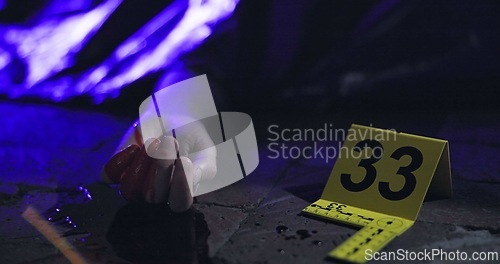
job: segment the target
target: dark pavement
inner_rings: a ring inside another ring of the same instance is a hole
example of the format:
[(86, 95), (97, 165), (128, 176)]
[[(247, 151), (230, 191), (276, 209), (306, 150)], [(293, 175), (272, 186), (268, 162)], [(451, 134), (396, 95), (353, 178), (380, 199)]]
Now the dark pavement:
[(268, 145), (271, 134), (267, 131), (268, 125), (276, 124), (283, 128), (319, 128), (330, 122), (334, 127), (347, 129), (351, 123), (365, 124), (449, 140), (450, 145), (452, 174), (454, 195), (452, 199), (426, 201), (414, 226), (387, 246), (383, 251), (394, 251), (400, 248), (412, 251), (439, 248), (449, 251), (482, 252), (494, 251), (500, 253), (500, 154), (500, 121), (494, 111), (484, 110), (427, 111), (416, 113), (340, 113), (295, 116), (273, 115), (265, 117), (253, 116), (259, 144), (260, 163), (257, 169), (245, 179), (223, 189), (198, 197), (193, 209), (185, 214), (176, 215), (168, 211), (165, 206), (126, 204), (119, 196), (117, 188), (99, 183), (100, 168), (109, 157), (132, 119), (94, 111), (65, 108), (52, 105), (0, 102), (0, 176), (0, 263), (67, 263), (67, 259), (53, 244), (21, 216), (30, 205), (49, 221), (50, 225), (64, 238), (90, 263), (172, 263), (195, 262), (230, 263), (325, 263), (327, 253), (357, 231), (353, 228), (300, 215), (302, 209), (319, 198), (334, 163), (318, 159), (271, 159)]

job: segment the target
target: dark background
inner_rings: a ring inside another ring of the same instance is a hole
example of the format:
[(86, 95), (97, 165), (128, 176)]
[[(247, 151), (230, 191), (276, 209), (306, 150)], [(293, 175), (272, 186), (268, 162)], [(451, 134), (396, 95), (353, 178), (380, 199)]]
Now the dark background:
[[(425, 108), (450, 111), (467, 108), (496, 108), (499, 64), (499, 5), (497, 1), (386, 1), (356, 2), (344, 1), (241, 1), (232, 17), (218, 24), (214, 33), (200, 48), (183, 56), (178, 65), (147, 76), (123, 89), (119, 97), (96, 106), (84, 95), (61, 104), (66, 106), (99, 109), (123, 115), (135, 115), (137, 107), (151, 92), (163, 75), (180, 67), (193, 75), (206, 73), (209, 78), (219, 110), (236, 110), (265, 114), (270, 112), (293, 111), (319, 113), (329, 110), (344, 111), (419, 111)], [(78, 73), (102, 61), (122, 42), (156, 14), (169, 5), (170, 1), (156, 1), (146, 4), (140, 1), (128, 0), (123, 2), (86, 46), (77, 54), (75, 64), (63, 73)], [(22, 23), (34, 17), (47, 1), (9, 1), (0, 14), (0, 21), (4, 23)], [(101, 1), (92, 1), (92, 7)]]
[[(241, 0), (231, 18), (217, 24), (213, 33), (200, 47), (186, 54), (168, 68), (143, 77), (122, 89), (118, 97), (95, 104), (91, 94), (86, 93), (57, 102), (34, 95), (10, 98), (2, 93), (0, 104), (0, 263), (67, 263), (66, 257), (22, 216), (28, 206), (34, 208), (90, 262), (146, 262), (161, 263), (170, 261), (228, 263), (317, 263), (325, 260), (326, 254), (356, 232), (354, 228), (303, 216), (300, 211), (319, 198), (334, 164), (335, 160), (269, 158), (269, 125), (292, 129), (319, 129), (330, 123), (334, 129), (348, 128), (355, 123), (443, 139), (449, 142), (454, 196), (450, 199), (425, 200), (414, 226), (387, 246), (384, 251), (394, 251), (400, 248), (415, 252), (430, 248), (442, 248), (449, 251), (497, 252), (500, 247), (500, 176), (498, 98), (500, 59), (499, 27), (500, 1), (444, 1), (417, 0), (346, 1), (289, 1)], [(177, 73), (180, 80), (199, 74), (207, 74), (218, 110), (244, 112), (251, 115), (259, 144), (260, 164), (249, 177), (223, 189), (198, 197), (192, 209), (184, 214), (172, 214), (165, 205), (126, 204), (115, 188), (99, 182), (101, 168), (114, 152), (125, 131), (138, 118), (138, 105), (155, 90), (167, 85), (166, 75)], [(58, 74), (77, 75), (99, 64), (133, 33), (169, 5), (171, 1), (125, 0), (76, 56), (74, 65)], [(1, 26), (23, 25), (30, 27), (49, 0), (8, 0), (0, 15)], [(20, 58), (10, 74), (20, 84), (26, 76), (26, 66)], [(288, 146), (304, 147), (316, 143), (327, 147), (341, 142), (288, 142)], [(87, 1), (89, 10), (102, 1)]]

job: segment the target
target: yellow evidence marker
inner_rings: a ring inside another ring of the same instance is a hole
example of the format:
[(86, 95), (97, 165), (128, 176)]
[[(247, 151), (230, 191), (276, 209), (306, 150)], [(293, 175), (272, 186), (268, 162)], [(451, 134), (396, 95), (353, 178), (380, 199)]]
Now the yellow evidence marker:
[(320, 199), (303, 209), (304, 213), (322, 218), (356, 226), (363, 228), (356, 233), (328, 254), (329, 257), (356, 263), (363, 263), (367, 261), (367, 250), (374, 252), (379, 251), (393, 239), (403, 233), (412, 226), (417, 217), (427, 192), (435, 196), (452, 197), (451, 178), (448, 141), (441, 140), (353, 124), (350, 128), (333, 169)]

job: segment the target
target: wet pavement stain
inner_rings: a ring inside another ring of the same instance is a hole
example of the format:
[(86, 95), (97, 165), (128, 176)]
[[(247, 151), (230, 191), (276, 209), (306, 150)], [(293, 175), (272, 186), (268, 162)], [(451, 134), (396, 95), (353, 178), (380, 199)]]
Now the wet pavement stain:
[(173, 213), (166, 204), (148, 204), (143, 202), (127, 203), (119, 196), (117, 189), (101, 183), (95, 183), (86, 187), (81, 186), (68, 192), (61, 192), (58, 200), (58, 204), (44, 213), (47, 219), (63, 231), (63, 235), (75, 245), (86, 259), (91, 262), (105, 262), (109, 263), (118, 262), (122, 259), (135, 263), (210, 263), (207, 240), (210, 231), (202, 213), (192, 208), (183, 214)]
[(300, 236), (300, 240), (303, 240), (307, 238), (311, 237), (311, 236), (307, 230), (298, 230), (297, 229), (296, 234)]
[[(297, 230), (296, 233), (299, 237), (300, 240), (303, 240), (312, 236), (311, 235), (307, 230)], [(276, 230), (277, 230), (278, 233), (281, 233), (289, 229), (285, 226), (278, 226)], [(297, 236), (293, 235), (291, 235), (285, 237), (285, 240), (293, 240), (297, 239)], [(285, 228), (287, 229), (284, 229)]]
[(283, 225), (280, 225), (276, 227), (276, 231), (279, 235), (280, 234), (288, 230), (289, 229), (288, 227)]
[(312, 243), (315, 245), (321, 246), (323, 244), (322, 241), (318, 240), (314, 240)]
[(209, 263), (207, 239), (210, 233), (203, 214), (193, 209), (191, 209), (181, 214), (174, 213), (165, 206), (151, 204), (138, 203), (126, 205), (118, 212), (107, 234), (107, 240), (111, 243), (116, 254), (126, 260), (138, 263)]

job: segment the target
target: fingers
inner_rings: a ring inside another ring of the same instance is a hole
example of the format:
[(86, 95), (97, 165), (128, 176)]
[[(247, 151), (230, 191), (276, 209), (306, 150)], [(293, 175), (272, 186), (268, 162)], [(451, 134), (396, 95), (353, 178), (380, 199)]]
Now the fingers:
[(178, 134), (178, 138), (180, 143), (181, 154), (188, 155), (195, 168), (194, 172), (195, 176), (194, 179), (195, 183), (199, 183), (201, 181), (209, 181), (213, 179), (217, 172), (217, 150), (216, 145), (208, 133), (204, 124), (198, 121), (198, 122), (191, 122), (187, 128), (181, 128)]
[(167, 201), (167, 195), (170, 188), (170, 177), (172, 173), (173, 166), (162, 166), (158, 160), (153, 160), (148, 171), (147, 177), (144, 183), (143, 190), (143, 196), (147, 203), (159, 203)]
[[(152, 160), (146, 152), (145, 146), (142, 146), (138, 153), (133, 161), (123, 174), (120, 183), (120, 191), (123, 198), (129, 201), (139, 200), (143, 192), (144, 179), (146, 178)], [(154, 145), (158, 146), (158, 143), (152, 142), (150, 147), (155, 147)]]
[(170, 180), (176, 155), (176, 150), (175, 152), (177, 141), (172, 137), (165, 137), (167, 136), (161, 138), (161, 140), (156, 140), (151, 143), (147, 149), (147, 154), (153, 158), (144, 183), (142, 193), (146, 201), (152, 203), (159, 203), (167, 200), (167, 194), (170, 187)]
[(165, 136), (159, 139), (155, 139), (140, 147), (134, 144), (115, 154), (105, 166), (103, 170), (103, 177), (109, 182), (120, 183), (120, 192), (123, 198), (129, 201), (144, 200), (151, 203), (159, 203), (168, 201), (171, 209), (175, 212), (183, 212), (189, 209), (193, 202), (193, 185), (195, 174), (194, 167), (190, 159), (186, 157), (177, 158), (177, 154), (179, 146), (177, 140), (169, 136)]
[(193, 163), (194, 169), (195, 167), (194, 174), (194, 184), (199, 183), (201, 180), (208, 181), (213, 179), (217, 173), (217, 158), (216, 160), (217, 151), (215, 145), (193, 154), (190, 157)]
[(192, 192), (193, 184), (193, 167), (191, 161), (185, 157), (181, 157), (180, 159), (176, 159), (174, 165), (174, 169), (172, 175), (170, 191), (168, 198), (169, 205), (172, 211), (177, 212), (183, 212), (189, 209), (193, 202)]
[(151, 162), (142, 187), (142, 195), (147, 202), (156, 203), (160, 203), (168, 200), (170, 208), (175, 212), (183, 212), (189, 209), (193, 202), (193, 164), (188, 158), (184, 157), (176, 159), (178, 146), (177, 141), (172, 137), (166, 136), (161, 138), (161, 141), (155, 140), (151, 143), (147, 149), (147, 154), (154, 157)]
[(136, 145), (130, 145), (114, 155), (106, 164), (103, 169), (101, 174), (102, 180), (108, 183), (119, 183), (122, 175), (126, 168), (131, 164), (138, 152), (140, 148)]
[[(168, 166), (172, 165), (177, 157), (179, 146), (179, 144), (176, 139), (171, 136), (161, 136), (156, 142), (160, 145), (156, 148), (152, 148), (148, 147), (147, 150), (147, 154), (151, 157), (160, 161), (164, 166)], [(146, 146), (148, 145), (146, 142)]]

